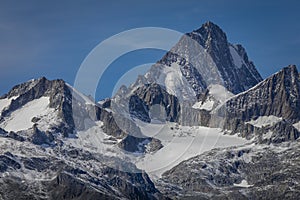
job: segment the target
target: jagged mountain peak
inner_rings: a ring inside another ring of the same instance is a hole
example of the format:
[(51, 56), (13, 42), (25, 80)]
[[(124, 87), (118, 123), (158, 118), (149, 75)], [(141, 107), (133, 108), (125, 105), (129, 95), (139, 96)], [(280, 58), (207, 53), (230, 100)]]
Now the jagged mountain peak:
[(41, 78), (33, 79), (32, 79), (26, 82), (19, 84), (15, 86), (6, 94), (1, 97), (2, 98), (11, 98), (15, 96), (19, 96), (29, 91), (29, 90), (33, 90), (38, 87), (40, 87), (44, 89), (44, 90), (49, 89), (51, 88), (49, 87), (55, 87), (52, 89), (56, 89), (58, 90), (63, 88), (65, 84), (65, 81), (61, 79), (49, 80), (45, 77), (39, 77)]
[(293, 64), (289, 65), (285, 67), (278, 72), (273, 75), (285, 74), (289, 74), (294, 77), (295, 75), (295, 77), (298, 76), (299, 72), (298, 74), (297, 66)]
[[(227, 36), (219, 26), (211, 22), (206, 22), (198, 29), (184, 35), (176, 45), (159, 60), (156, 64), (152, 66), (150, 70), (145, 76), (143, 83), (147, 83), (156, 82), (164, 86), (168, 92), (170, 92), (181, 100), (186, 100), (195, 99), (195, 97), (200, 95), (212, 84), (216, 84), (223, 85), (226, 89), (235, 94), (242, 92), (252, 87), (261, 81), (262, 78), (252, 62), (248, 58), (246, 51), (241, 45), (236, 45), (230, 44), (227, 40)], [(138, 79), (134, 85), (141, 85), (140, 79)], [(181, 88), (181, 92), (175, 88)]]
[[(225, 129), (233, 130), (236, 132), (246, 132), (246, 136), (249, 132), (253, 135), (254, 127), (250, 128), (248, 123), (265, 121), (266, 118), (271, 121), (278, 120), (282, 124), (279, 124), (281, 130), (276, 133), (278, 138), (275, 141), (283, 141), (289, 138), (294, 138), (289, 135), (292, 131), (295, 139), (299, 136), (298, 132), (293, 128), (293, 124), (298, 122), (300, 119), (299, 109), (300, 111), (300, 80), (298, 71), (296, 65), (289, 65), (278, 72), (272, 75), (255, 86), (246, 91), (235, 96), (228, 100), (225, 105), (227, 112)], [(245, 126), (244, 122), (247, 122)], [(286, 133), (286, 135), (282, 135)]]
[(208, 21), (206, 22), (201, 26), (204, 27), (215, 27), (219, 28), (220, 27), (211, 21)]
[[(217, 47), (218, 46), (220, 46), (217, 44), (228, 43), (226, 33), (217, 25), (212, 22), (208, 21), (209, 22), (204, 23), (199, 29), (195, 30), (190, 33), (187, 33), (187, 35), (195, 38), (200, 44), (208, 49), (209, 49), (209, 47), (213, 45)], [(201, 38), (197, 38), (197, 36), (199, 37)]]
[(194, 32), (200, 32), (198, 33), (206, 32), (210, 33), (214, 32), (218, 32), (224, 34), (225, 34), (223, 30), (216, 24), (210, 21), (205, 22), (204, 25), (203, 23), (201, 27), (193, 31)]
[[(190, 33), (185, 34), (173, 48), (163, 56), (163, 58), (153, 65), (147, 73), (143, 76), (138, 77), (135, 83), (125, 90), (121, 88), (113, 99), (122, 106), (122, 99), (132, 99), (131, 104), (131, 108), (144, 108), (146, 104), (150, 108), (152, 104), (149, 99), (142, 97), (147, 91), (147, 96), (159, 96), (156, 90), (147, 90), (146, 87), (153, 88), (153, 83), (157, 83), (170, 96), (174, 96), (178, 101), (178, 107), (185, 111), (180, 105), (187, 104), (188, 106), (193, 105), (198, 101), (200, 96), (204, 94), (211, 86), (218, 85), (227, 93), (237, 94), (247, 90), (262, 81), (262, 78), (252, 62), (248, 58), (246, 51), (241, 45), (233, 45), (228, 42), (226, 35), (219, 26), (211, 22), (206, 22), (202, 27)], [(141, 91), (139, 97), (129, 97), (134, 96), (139, 87)], [(170, 105), (160, 104), (161, 106), (166, 107), (162, 110), (168, 111)], [(141, 120), (150, 121), (149, 117), (142, 117)], [(147, 109), (142, 114), (138, 113), (138, 116), (145, 116)], [(175, 111), (179, 111), (176, 106)], [(132, 113), (135, 113), (132, 109)], [(179, 119), (176, 117), (176, 121)]]
[(44, 77), (31, 80), (13, 87), (8, 93), (0, 98), (1, 105), (0, 110), (0, 126), (7, 131), (17, 132), (31, 129), (35, 124), (41, 131), (60, 132), (67, 136), (69, 133), (73, 133), (74, 127), (74, 122), (72, 116), (72, 96), (71, 91), (63, 79), (49, 80)]
[[(279, 84), (286, 89), (285, 91), (291, 87), (289, 86), (298, 87), (299, 87), (297, 82), (300, 80), (298, 75), (299, 75), (296, 65), (289, 65), (283, 68), (279, 71), (274, 74), (273, 74), (249, 90), (253, 90), (257, 89), (262, 88), (265, 86), (271, 87), (274, 85), (270, 85), (270, 82), (274, 82), (275, 84)], [(247, 92), (246, 90), (245, 94)], [(296, 85), (295, 83), (296, 81)]]

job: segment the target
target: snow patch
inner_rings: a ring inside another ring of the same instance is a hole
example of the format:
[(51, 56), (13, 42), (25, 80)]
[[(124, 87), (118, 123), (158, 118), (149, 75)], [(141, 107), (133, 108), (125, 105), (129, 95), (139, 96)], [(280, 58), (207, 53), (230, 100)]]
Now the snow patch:
[(299, 132), (300, 130), (300, 121), (294, 124), (293, 125)]
[(204, 101), (206, 102), (196, 102), (192, 107), (196, 109), (202, 109), (210, 111), (212, 110), (216, 102), (217, 103), (219, 104), (217, 108), (224, 104), (227, 100), (233, 96), (234, 95), (223, 86), (218, 84), (212, 84), (208, 86), (209, 94), (208, 98)]
[(261, 116), (256, 119), (257, 120), (253, 120), (246, 122), (246, 123), (250, 124), (256, 127), (263, 128), (261, 127), (266, 126), (271, 125), (271, 126), (281, 121), (283, 119), (276, 116), (271, 115), (269, 116)]
[(90, 128), (84, 131), (78, 131), (76, 135), (78, 137), (74, 138), (67, 138), (64, 142), (68, 145), (70, 145), (79, 149), (83, 149), (90, 152), (98, 153), (103, 154), (107, 156), (116, 156), (121, 158), (122, 154), (121, 150), (117, 147), (117, 143), (121, 142), (115, 138), (104, 133), (101, 127), (104, 123), (100, 121), (94, 122), (87, 120), (86, 122), (85, 120), (85, 125), (90, 127)]
[(53, 112), (54, 109), (48, 107), (49, 103), (50, 103), (49, 98), (50, 97), (41, 97), (41, 98), (33, 100), (34, 101), (29, 102), (17, 110), (12, 112), (8, 117), (4, 118), (4, 122), (1, 124), (1, 128), (5, 129), (7, 131), (12, 131), (16, 132), (22, 130), (26, 130), (32, 127), (34, 123), (31, 121), (33, 117), (39, 117), (46, 116), (50, 113)]
[(0, 99), (0, 113), (6, 108), (10, 105), (11, 101), (17, 98), (15, 95), (14, 97), (8, 98)]
[(205, 103), (200, 102), (196, 102), (192, 107), (192, 108), (197, 109), (201, 109), (205, 110), (210, 111), (212, 110), (215, 102), (209, 99), (204, 102)]
[[(181, 162), (211, 149), (216, 148), (227, 147), (231, 146), (242, 145), (250, 141), (236, 136), (224, 135), (221, 129), (196, 126), (193, 127), (183, 126), (173, 123), (167, 123), (165, 124), (158, 124), (148, 125), (147, 129), (141, 128), (141, 130), (144, 135), (153, 137), (160, 140), (163, 144), (163, 148), (152, 154), (147, 154), (142, 157), (133, 157), (132, 160), (136, 164), (138, 168), (144, 170), (154, 179), (160, 178), (163, 173), (177, 165)], [(157, 130), (156, 134), (155, 134), (149, 130), (152, 130), (152, 126)], [(140, 128), (140, 124), (138, 124)]]
[[(170, 67), (162, 65), (157, 67), (154, 69), (160, 71), (158, 72), (153, 72), (159, 74), (159, 76), (157, 80), (157, 84), (159, 84), (165, 86), (167, 92), (175, 96), (179, 99), (184, 100), (189, 100), (194, 99), (196, 95), (194, 90), (191, 87), (186, 79), (182, 74), (180, 67), (177, 63), (172, 63)], [(150, 73), (147, 73), (145, 77), (150, 76)]]
[(226, 102), (227, 100), (233, 96), (234, 95), (223, 86), (218, 84), (211, 84), (211, 86), (210, 84), (208, 88), (209, 90), (209, 94), (210, 94), (215, 97), (215, 99), (221, 102), (222, 103)]
[(270, 139), (272, 136), (273, 132), (272, 131), (268, 131), (267, 133), (263, 135), (263, 139)]
[(234, 63), (237, 68), (241, 68), (244, 63), (245, 67), (246, 65), (244, 61), (233, 46), (229, 46), (230, 52), (231, 55)]
[(234, 185), (234, 186), (239, 187), (245, 187), (246, 188), (251, 187), (254, 185), (249, 185), (247, 181), (246, 180), (242, 180), (241, 183), (236, 184), (235, 182)]

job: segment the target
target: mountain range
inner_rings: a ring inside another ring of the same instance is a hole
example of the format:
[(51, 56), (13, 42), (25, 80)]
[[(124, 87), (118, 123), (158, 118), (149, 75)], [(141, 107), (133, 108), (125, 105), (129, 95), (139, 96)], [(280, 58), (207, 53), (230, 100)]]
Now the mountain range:
[(26, 82), (15, 86), (6, 94), (0, 97), (0, 199), (284, 199), (297, 199), (300, 194), (299, 180), (300, 176), (299, 160), (300, 112), (300, 75), (295, 65), (291, 65), (263, 80), (242, 45), (228, 42), (226, 34), (215, 23), (207, 22), (198, 29), (183, 35), (175, 46), (152, 66), (146, 74), (138, 76), (136, 81), (129, 86), (122, 86), (115, 96), (98, 102), (78, 91), (63, 80), (49, 80), (44, 77)]

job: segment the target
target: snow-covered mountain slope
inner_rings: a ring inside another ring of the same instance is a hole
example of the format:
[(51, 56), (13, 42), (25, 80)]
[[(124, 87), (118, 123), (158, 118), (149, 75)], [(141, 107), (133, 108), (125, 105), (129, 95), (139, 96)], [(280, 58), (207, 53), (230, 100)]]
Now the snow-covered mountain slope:
[[(139, 199), (164, 199), (149, 178), (147, 174), (136, 168), (127, 158), (120, 144), (127, 136), (117, 137), (109, 134), (115, 133), (111, 121), (110, 114), (96, 104), (90, 99), (61, 80), (50, 81), (45, 78), (41, 78), (16, 86), (7, 94), (1, 97), (2, 117), (0, 124), (0, 180), (2, 187), (0, 191), (1, 197), (8, 199), (16, 199), (18, 193), (29, 199), (39, 197), (58, 199), (75, 197), (81, 199), (101, 198), (110, 199), (134, 198)], [(109, 127), (111, 132), (104, 133), (104, 127)], [(25, 193), (22, 189), (22, 185), (27, 188)], [(132, 148), (137, 144), (131, 143)], [(151, 144), (153, 139), (149, 138)], [(60, 191), (56, 194), (55, 190)], [(13, 191), (7, 193), (4, 191)]]
[[(29, 129), (30, 128), (34, 125), (33, 118), (37, 119), (42, 119), (43, 123), (39, 120), (38, 124), (38, 128), (44, 131), (49, 130), (51, 129), (46, 127), (51, 125), (51, 120), (53, 124), (54, 123), (58, 123), (56, 121), (58, 116), (57, 115), (54, 108), (49, 108), (49, 97), (41, 97), (39, 98), (27, 103), (19, 109), (14, 111), (10, 113), (9, 117), (5, 117), (3, 122), (1, 122), (1, 128), (2, 128), (7, 131), (12, 131), (16, 132)], [(45, 119), (49, 119), (49, 121), (47, 120)]]
[(43, 131), (58, 132), (58, 128), (62, 134), (72, 134), (74, 127), (74, 123), (71, 117), (72, 112), (66, 112), (71, 110), (70, 103), (72, 101), (70, 92), (65, 85), (64, 81), (60, 80), (49, 81), (45, 77), (39, 78), (41, 79), (32, 80), (14, 87), (5, 95), (0, 98), (0, 102), (6, 102), (1, 111), (1, 117), (0, 126), (6, 130), (15, 132), (29, 129), (35, 124), (37, 128), (41, 128)]
[[(170, 67), (162, 66), (164, 65), (159, 65), (155, 66), (155, 70), (159, 70), (158, 72), (154, 72), (158, 74), (157, 80), (155, 80), (156, 83), (160, 85), (165, 86), (166, 91), (170, 94), (175, 96), (181, 99), (188, 99), (193, 97), (197, 97), (195, 92), (190, 86), (187, 80), (183, 75), (180, 68), (181, 67), (180, 65), (176, 63), (172, 63)], [(145, 78), (150, 78), (151, 74), (150, 72), (145, 75), (147, 77)]]
[(289, 142), (285, 143), (272, 145), (257, 145), (253, 144), (236, 147), (217, 149), (212, 150), (185, 161), (163, 174), (162, 177), (156, 184), (161, 191), (171, 198), (208, 199), (275, 199), (279, 198), (288, 199), (297, 199), (300, 192), (300, 188), (298, 183), (300, 170), (299, 165), (299, 142)]
[(262, 128), (261, 127), (272, 125), (270, 126), (274, 125), (279, 122), (282, 121), (282, 118), (277, 117), (272, 115), (268, 116), (262, 116), (257, 118), (257, 119), (246, 122), (247, 123), (248, 123), (254, 126)]
[(162, 143), (163, 147), (154, 153), (144, 155), (143, 157), (136, 157), (132, 158), (134, 163), (141, 169), (145, 170), (154, 180), (161, 177), (161, 174), (179, 164), (179, 163), (192, 157), (215, 148), (221, 148), (244, 144), (250, 141), (236, 136), (224, 135), (224, 133), (221, 129), (196, 126), (191, 127), (189, 126), (181, 126), (174, 123), (160, 124), (162, 123), (150, 124), (140, 121), (138, 123), (142, 130), (143, 134), (159, 139)]
[[(1, 198), (6, 199), (97, 199), (165, 199), (154, 186), (147, 174), (137, 169), (133, 173), (121, 169), (130, 168), (136, 168), (132, 164), (116, 157), (110, 157), (100, 154), (94, 154), (88, 151), (64, 145), (60, 147), (47, 148), (37, 145), (35, 145), (28, 141), (19, 142), (9, 138), (0, 137), (0, 161), (1, 165), (0, 174), (0, 180), (1, 186), (0, 190)], [(110, 165), (105, 164), (110, 163)]]
[[(151, 181), (148, 176), (143, 170), (151, 174), (151, 177), (159, 178), (162, 173), (184, 160), (215, 147), (226, 147), (247, 142), (245, 139), (223, 135), (221, 130), (202, 127), (185, 127), (170, 123), (166, 124), (160, 123), (156, 127), (159, 131), (152, 134), (148, 131), (153, 129), (149, 124), (141, 121), (135, 123), (145, 138), (133, 140), (131, 135), (112, 135), (115, 133), (111, 113), (104, 108), (100, 107), (87, 97), (74, 89), (69, 85), (60, 80), (50, 81), (43, 78), (30, 81), (31, 87), (24, 87), (27, 83), (20, 85), (1, 98), (3, 107), (2, 118), (0, 125), (3, 131), (0, 136), (0, 172), (2, 187), (0, 193), (4, 198), (16, 198), (16, 192), (23, 194), (26, 198), (42, 195), (46, 198), (61, 198), (70, 195), (80, 198), (103, 198), (114, 199), (121, 198), (160, 199), (164, 198)], [(148, 102), (159, 101), (164, 104), (166, 99), (171, 102), (175, 100), (173, 96), (162, 90), (158, 96), (166, 96), (160, 99), (148, 99)], [(62, 134), (63, 127), (67, 120), (74, 120), (74, 127), (69, 134)], [(69, 109), (81, 109), (81, 115), (70, 115)], [(77, 129), (76, 124), (79, 119), (83, 122), (83, 129)], [(21, 185), (32, 186), (25, 192), (21, 190)], [(141, 150), (133, 153), (128, 152), (126, 148)], [(160, 168), (158, 164), (164, 161), (164, 165)], [(6, 190), (11, 190), (15, 192), (2, 193)], [(161, 88), (153, 86), (153, 89), (158, 90)], [(61, 192), (55, 194), (54, 189)], [(44, 192), (39, 194), (39, 188)], [(62, 106), (62, 102), (69, 105)], [(106, 132), (105, 127), (111, 130)], [(81, 119), (83, 112), (85, 117)], [(75, 107), (69, 104), (74, 103)], [(12, 180), (8, 184), (7, 180)]]
[(9, 98), (6, 98), (0, 99), (0, 111), (3, 112), (1, 111), (8, 107), (13, 99), (16, 99), (13, 97)]
[[(62, 80), (54, 80), (50, 81), (43, 77), (39, 79), (29, 81), (25, 83), (16, 86), (0, 99), (2, 109), (1, 114), (0, 128), (7, 132), (7, 135), (11, 130), (17, 136), (21, 136), (33, 141), (35, 143), (56, 144), (60, 143), (59, 137), (76, 137), (77, 132), (87, 130), (95, 126), (100, 126), (98, 122), (103, 122), (103, 130), (108, 134), (119, 139), (126, 139), (127, 134), (134, 129), (137, 134), (139, 131), (132, 122), (121, 119), (123, 125), (130, 129), (121, 129), (114, 118), (112, 113), (94, 102), (92, 99), (84, 95)], [(151, 138), (142, 138), (135, 141), (132, 140), (130, 144), (124, 144), (120, 143), (120, 147), (129, 150), (135, 151), (140, 142), (147, 139), (151, 141)]]
[(206, 92), (199, 98), (197, 98), (201, 100), (197, 102), (192, 106), (192, 107), (196, 109), (201, 109), (209, 111), (211, 111), (216, 108), (221, 106), (222, 105), (229, 99), (233, 96), (233, 94), (227, 90), (224, 86), (216, 84), (213, 84), (208, 87)]

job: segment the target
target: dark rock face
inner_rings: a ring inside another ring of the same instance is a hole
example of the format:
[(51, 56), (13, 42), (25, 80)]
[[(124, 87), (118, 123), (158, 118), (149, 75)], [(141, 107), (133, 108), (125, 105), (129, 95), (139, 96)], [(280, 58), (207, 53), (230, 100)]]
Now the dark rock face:
[(146, 103), (137, 95), (132, 95), (131, 97), (130, 95), (129, 105), (129, 109), (130, 115), (139, 119), (142, 121), (149, 123), (151, 122), (151, 120), (149, 114), (149, 109)]
[(260, 116), (267, 116), (272, 115), (284, 118), (293, 122), (296, 122), (300, 120), (300, 113), (298, 112), (300, 109), (300, 84), (298, 72), (296, 66), (292, 65), (282, 69), (282, 70), (276, 74), (268, 78), (264, 81), (260, 83), (254, 88), (231, 99), (226, 103), (227, 114), (228, 118), (238, 118), (247, 121), (253, 118)]
[[(178, 121), (179, 117), (180, 109), (180, 105), (176, 97), (167, 93), (160, 85), (154, 83), (152, 84), (143, 86), (138, 88), (134, 91), (134, 95), (130, 97), (134, 101), (130, 101), (129, 108), (132, 115), (142, 120), (143, 121), (150, 122), (149, 112), (151, 109), (151, 107), (156, 105), (160, 108), (157, 109), (164, 109), (162, 110), (158, 110), (153, 113), (155, 115), (165, 114), (166, 119), (161, 119), (173, 122)], [(151, 116), (154, 117), (161, 117), (159, 116)], [(139, 107), (141, 109), (135, 109)]]
[[(156, 188), (145, 172), (136, 173), (131, 173), (112, 168), (107, 166), (103, 163), (105, 159), (93, 157), (92, 155), (78, 150), (76, 156), (77, 159), (86, 160), (97, 162), (99, 170), (86, 171), (82, 165), (77, 162), (76, 168), (71, 163), (70, 165), (69, 154), (65, 154), (64, 160), (60, 160), (52, 157), (22, 157), (7, 153), (0, 155), (0, 173), (6, 172), (10, 173), (16, 170), (28, 170), (24, 173), (32, 172), (44, 174), (50, 178), (44, 178), (40, 177), (35, 179), (29, 180), (25, 177), (12, 175), (1, 177), (1, 183), (0, 194), (3, 199), (90, 199), (94, 198), (99, 199), (117, 199), (121, 198), (130, 199), (165, 199)], [(66, 158), (69, 162), (65, 162)]]
[(41, 131), (35, 126), (33, 126), (33, 132), (31, 138), (32, 143), (37, 145), (48, 144), (46, 145), (51, 145), (55, 138), (54, 137), (52, 134), (52, 133), (47, 132), (47, 133)]
[(114, 115), (110, 112), (104, 109), (97, 107), (96, 113), (97, 119), (103, 122), (102, 128), (105, 133), (113, 136), (122, 140), (118, 145), (121, 149), (130, 152), (146, 153), (146, 149), (147, 145), (149, 149), (147, 151), (154, 152), (163, 147), (160, 141), (156, 139), (144, 136), (143, 135), (140, 130), (133, 121), (121, 115)]
[(8, 132), (3, 129), (0, 128), (0, 137), (12, 138), (13, 139), (17, 141), (23, 142), (24, 140), (25, 142), (25, 138), (12, 131)]
[[(101, 192), (90, 186), (80, 180), (75, 178), (67, 173), (63, 173), (59, 174), (57, 178), (53, 181), (48, 183), (44, 183), (45, 187), (49, 187), (49, 191), (51, 198), (56, 199), (95, 199), (111, 199), (122, 198), (135, 199), (157, 199), (150, 194), (151, 192), (156, 193), (158, 192), (153, 185), (148, 188), (142, 188), (134, 187), (124, 181), (124, 180), (128, 180), (138, 182), (142, 182), (146, 181), (142, 178), (142, 175), (138, 176), (131, 176), (125, 177), (125, 174), (121, 174), (111, 169), (107, 169), (105, 174), (110, 176), (108, 182), (112, 186), (117, 188), (121, 188), (122, 196), (115, 191), (111, 191)], [(106, 189), (109, 190), (109, 189), (106, 185)]]
[(272, 132), (272, 133), (271, 137), (266, 139), (262, 139), (262, 143), (266, 142), (269, 143), (279, 143), (289, 141), (294, 141), (298, 139), (300, 135), (300, 132), (293, 126), (289, 123), (285, 121), (282, 121), (277, 123), (273, 126), (265, 128), (266, 130), (262, 132), (268, 133), (266, 132)]
[(26, 140), (25, 139), (24, 137), (17, 134), (17, 133), (10, 131), (12, 132), (9, 132), (6, 136), (6, 137), (14, 139), (14, 140), (22, 142)]
[(124, 150), (129, 152), (142, 153), (152, 153), (157, 151), (163, 147), (163, 146), (160, 141), (160, 140), (153, 138), (147, 137), (142, 138), (136, 137), (129, 135), (128, 135), (118, 144), (120, 148)]
[(126, 150), (124, 151), (132, 152), (141, 153), (145, 152), (145, 145), (146, 145), (151, 142), (150, 141), (148, 138), (140, 138), (129, 135), (127, 135), (119, 144), (119, 146), (120, 148)]
[(104, 109), (99, 109), (101, 108), (97, 109), (97, 116), (100, 121), (103, 121), (103, 125), (102, 127), (105, 133), (106, 133), (115, 137), (119, 138), (123, 138), (126, 134), (118, 125), (115, 120), (112, 113)]
[(0, 129), (0, 134), (3, 135), (7, 134), (7, 131), (6, 131), (1, 128)]
[[(226, 34), (218, 26), (211, 22), (207, 22), (200, 28), (184, 35), (176, 45), (168, 52), (165, 55), (157, 64), (161, 64), (166, 66), (170, 66), (174, 63), (180, 66), (181, 72), (197, 96), (204, 92), (210, 84), (220, 84), (225, 86), (230, 91), (235, 94), (242, 92), (250, 88), (260, 82), (262, 78), (254, 66), (253, 62), (249, 61), (246, 51), (241, 45), (233, 45), (228, 42)], [(236, 58), (238, 61), (240, 66), (236, 66)], [(150, 78), (149, 82), (153, 82)]]
[(103, 122), (103, 124), (102, 128), (104, 132), (117, 138), (123, 138), (129, 134), (130, 133), (133, 135), (140, 136), (142, 135), (139, 128), (138, 128), (134, 122), (127, 118), (121, 115), (115, 114), (112, 113), (112, 112), (98, 107), (96, 111), (97, 115), (97, 119)]
[[(260, 75), (255, 68), (252, 62), (249, 61), (245, 49), (240, 45), (233, 46), (228, 43), (226, 34), (216, 25), (211, 22), (207, 22), (199, 29), (187, 34), (190, 37), (198, 42), (209, 53), (216, 65), (219, 71), (224, 82), (224, 86), (231, 92), (236, 94), (244, 91), (255, 85), (262, 80)], [(244, 60), (244, 62), (240, 68), (234, 64), (234, 59), (229, 49), (233, 47)]]
[(1, 155), (0, 158), (0, 172), (2, 173), (8, 170), (9, 169), (16, 170), (21, 168), (21, 165), (13, 159), (6, 155)]
[[(231, 130), (235, 133), (242, 133), (242, 136), (250, 138), (256, 134), (261, 135), (269, 131), (274, 131), (271, 141), (275, 142), (291, 140), (296, 140), (299, 136), (299, 132), (291, 125), (300, 120), (300, 113), (298, 112), (300, 109), (300, 81), (296, 67), (292, 65), (282, 69), (281, 71), (262, 82), (253, 88), (227, 101), (224, 107), (223, 112), (219, 112), (219, 115), (225, 118), (224, 129)], [(271, 115), (281, 117), (284, 121), (276, 124), (275, 126), (261, 129), (245, 123), (260, 116), (269, 116)]]
[[(185, 57), (175, 53), (176, 52), (172, 52), (168, 51), (158, 63), (164, 65), (171, 67), (172, 62), (173, 63), (177, 63), (177, 64), (182, 67), (180, 69), (182, 74), (186, 79), (195, 92), (197, 94), (201, 94), (206, 87), (207, 89), (207, 85), (206, 83), (203, 79), (201, 75), (195, 67), (190, 63), (189, 63)], [(177, 47), (180, 48), (182, 47)]]
[(65, 173), (62, 173), (58, 175), (56, 179), (50, 182), (46, 182), (42, 184), (49, 189), (48, 189), (51, 199), (107, 199), (107, 200), (116, 198), (113, 195), (101, 193), (88, 186), (83, 182)]
[(192, 108), (191, 105), (187, 104), (182, 104), (181, 107), (180, 118), (179, 122), (181, 125), (190, 126), (205, 126), (209, 127), (210, 126), (211, 116), (210, 112), (206, 110), (201, 110)]

